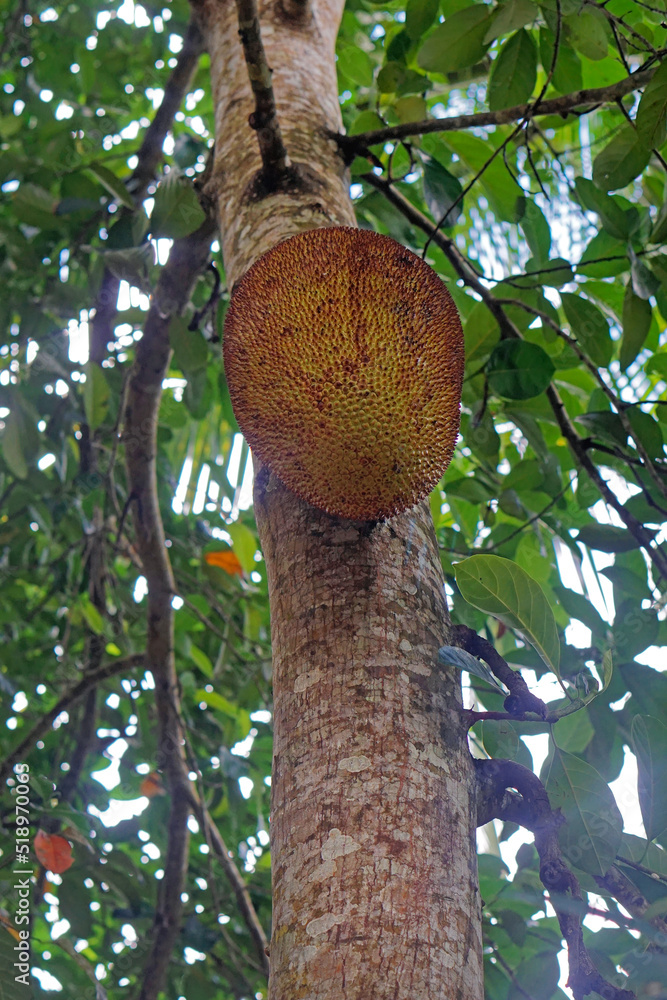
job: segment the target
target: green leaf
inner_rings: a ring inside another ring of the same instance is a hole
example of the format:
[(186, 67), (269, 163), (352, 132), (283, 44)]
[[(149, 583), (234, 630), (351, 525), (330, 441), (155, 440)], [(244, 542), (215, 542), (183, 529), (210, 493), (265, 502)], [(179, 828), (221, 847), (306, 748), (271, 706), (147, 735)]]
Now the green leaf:
[(419, 51), (417, 57), (418, 66), (427, 71), (447, 74), (472, 65), (480, 61), (485, 55), (488, 45), (484, 40), (492, 18), (491, 9), (484, 4), (473, 5), (454, 13), (429, 36)]
[(485, 749), (490, 757), (498, 759), (510, 759), (532, 770), (532, 757), (527, 747), (520, 737), (516, 729), (509, 720), (484, 720), (481, 727), (481, 738)]
[(28, 476), (32, 463), (37, 455), (39, 447), (39, 435), (37, 430), (35, 416), (18, 391), (10, 390), (8, 402), (9, 402), (10, 414), (4, 419), (5, 425), (2, 435), (2, 451), (4, 460), (12, 474), (19, 479), (24, 479)]
[(577, 198), (582, 207), (598, 214), (605, 230), (612, 236), (618, 239), (625, 239), (629, 237), (630, 231), (630, 220), (628, 212), (622, 209), (615, 198), (602, 191), (589, 179), (578, 176), (575, 180), (575, 189)]
[(533, 23), (540, 10), (532, 0), (509, 0), (500, 6), (484, 38), (484, 43), (490, 43), (497, 38)]
[(491, 614), (510, 628), (516, 629), (533, 645), (549, 669), (558, 675), (560, 656), (560, 646), (554, 617), (549, 603), (538, 583), (524, 570), (508, 560), (497, 556), (480, 554), (469, 557), (455, 565), (456, 582), (465, 600), (486, 614)]
[[(562, 32), (552, 79), (552, 84), (555, 90), (561, 94), (570, 93), (583, 87), (582, 65), (579, 57), (572, 47), (564, 42)], [(548, 27), (540, 27), (540, 59), (545, 73), (550, 73), (554, 56), (555, 40), (554, 34)]]
[[(350, 127), (349, 132), (350, 135), (360, 134), (369, 131), (374, 131), (384, 127), (384, 123), (377, 113), (370, 111), (363, 111), (355, 118)], [(365, 168), (368, 169), (368, 163)]]
[(629, 270), (630, 262), (627, 253), (627, 241), (614, 239), (608, 232), (602, 230), (593, 237), (588, 244), (577, 266), (577, 273), (593, 278), (603, 278), (612, 277)]
[(408, 0), (405, 10), (405, 29), (410, 38), (414, 41), (418, 41), (424, 33), (431, 25), (437, 17), (439, 10), (439, 0)]
[(492, 158), (495, 148), (489, 143), (469, 134), (462, 133), (447, 133), (446, 145), (454, 152), (476, 173), (484, 168), (480, 180), (481, 185), (493, 211), (499, 219), (511, 222), (519, 222), (524, 204), (520, 198), (521, 192), (502, 161), (501, 157)]
[(354, 84), (367, 88), (372, 86), (374, 65), (369, 56), (363, 49), (352, 46), (348, 46), (338, 53), (337, 69)]
[(377, 83), (378, 91), (382, 94), (391, 94), (396, 92), (405, 79), (408, 71), (403, 64), (396, 62), (387, 62), (380, 70), (377, 76)]
[(626, 552), (639, 547), (639, 544), (632, 534), (625, 528), (609, 525), (591, 523), (580, 528), (576, 541), (582, 542), (590, 548), (603, 552), (612, 553)]
[(593, 875), (603, 876), (614, 862), (622, 837), (623, 821), (612, 792), (607, 784), (596, 770), (583, 760), (555, 746), (552, 758), (547, 767), (546, 787), (552, 808), (560, 809), (567, 822), (559, 832), (560, 843), (568, 860), (577, 867)]
[[(258, 548), (258, 543), (255, 534), (245, 525), (239, 521), (237, 521), (225, 527), (232, 538), (233, 549), (239, 560), (244, 570), (249, 574), (256, 566), (254, 555)], [(240, 470), (241, 476), (244, 470)]]
[(504, 43), (498, 56), (492, 65), (488, 89), (488, 103), (491, 110), (499, 110), (527, 102), (531, 95), (535, 86), (537, 73), (537, 51), (535, 43), (527, 31), (522, 28), (513, 35)]
[[(430, 213), (433, 218), (441, 227), (448, 228), (454, 225), (460, 216), (463, 208), (460, 198), (463, 190), (460, 181), (435, 159), (429, 158), (424, 164), (423, 177), (424, 198)], [(450, 209), (456, 204), (457, 206), (452, 213)]]
[(239, 707), (229, 700), (215, 691), (208, 691), (204, 689), (197, 689), (195, 692), (195, 697), (197, 701), (203, 701), (212, 708), (220, 712), (239, 723), (242, 729), (247, 734), (251, 727), (251, 720), (247, 711)]
[(635, 123), (638, 136), (649, 148), (656, 148), (662, 146), (667, 136), (667, 61), (661, 63), (643, 93), (638, 108)]
[(551, 234), (548, 222), (538, 205), (532, 200), (527, 198), (520, 224), (530, 248), (534, 262), (538, 266), (545, 264), (548, 260), (551, 246)]
[(634, 361), (643, 346), (649, 331), (653, 314), (651, 306), (647, 300), (636, 295), (631, 284), (627, 284), (623, 304), (623, 332), (620, 351), (620, 361), (621, 369), (625, 371), (630, 364)]
[(565, 18), (564, 22), (568, 30), (569, 40), (574, 48), (593, 61), (599, 61), (606, 57), (609, 45), (609, 38), (606, 19), (602, 11), (587, 6), (582, 8), (577, 14)]
[(195, 645), (191, 645), (189, 651), (190, 657), (199, 668), (204, 675), (209, 678), (213, 677), (214, 669), (210, 659), (204, 652)]
[(14, 211), (20, 222), (46, 230), (57, 228), (61, 224), (55, 214), (57, 210), (58, 200), (49, 192), (33, 183), (22, 183), (14, 195), (12, 201)]
[(667, 727), (659, 720), (651, 716), (636, 715), (632, 720), (631, 737), (638, 768), (638, 794), (645, 830), (649, 840), (653, 840), (667, 829)]
[(553, 363), (544, 350), (537, 345), (526, 341), (506, 340), (499, 343), (490, 356), (486, 369), (490, 389), (498, 396), (510, 399), (526, 399), (537, 396), (547, 388), (555, 371)]
[(559, 603), (571, 618), (575, 618), (592, 630), (594, 637), (601, 637), (605, 635), (609, 626), (604, 621), (595, 607), (582, 595), (560, 585), (556, 585), (553, 589)]
[(486, 664), (465, 650), (458, 647), (444, 646), (438, 650), (438, 659), (444, 666), (452, 666), (459, 670), (466, 671), (479, 677), (501, 694), (505, 695), (506, 693)]
[(113, 198), (121, 204), (130, 209), (135, 209), (135, 204), (123, 181), (118, 178), (113, 172), (103, 165), (96, 163), (92, 163), (87, 167), (87, 172), (96, 178)]
[(608, 321), (597, 307), (590, 301), (572, 293), (561, 293), (561, 302), (573, 335), (581, 347), (595, 364), (604, 367), (608, 365), (612, 357), (614, 346), (610, 336)]
[(82, 595), (79, 602), (82, 613), (89, 627), (97, 635), (101, 635), (104, 630), (104, 620), (100, 612), (86, 595)]
[(635, 293), (642, 299), (648, 299), (657, 294), (660, 288), (660, 281), (644, 262), (636, 253), (631, 244), (628, 248), (628, 253), (631, 263), (631, 273), (632, 285)]
[(187, 321), (183, 317), (177, 316), (171, 319), (169, 330), (169, 340), (174, 353), (176, 363), (181, 371), (187, 376), (195, 372), (205, 369), (209, 358), (208, 344), (199, 330), (189, 330)]
[(126, 249), (102, 251), (102, 256), (106, 267), (118, 278), (145, 290), (150, 290), (150, 283), (148, 277), (148, 268), (154, 264), (154, 251), (151, 243), (147, 243), (139, 247), (131, 247)]
[(665, 201), (659, 211), (652, 229), (649, 242), (661, 244), (667, 240), (667, 201)]
[(604, 191), (612, 191), (626, 186), (647, 166), (652, 151), (640, 138), (632, 126), (626, 126), (619, 131), (595, 159), (593, 166), (593, 179), (596, 185)]
[(188, 235), (196, 230), (203, 223), (205, 216), (190, 180), (179, 175), (177, 171), (172, 170), (161, 181), (156, 191), (154, 207), (151, 216), (151, 230), (153, 237), (166, 237), (177, 239)]
[(86, 380), (83, 388), (84, 406), (87, 422), (92, 432), (104, 423), (108, 412), (111, 393), (109, 386), (103, 371), (97, 363), (89, 361), (85, 366)]

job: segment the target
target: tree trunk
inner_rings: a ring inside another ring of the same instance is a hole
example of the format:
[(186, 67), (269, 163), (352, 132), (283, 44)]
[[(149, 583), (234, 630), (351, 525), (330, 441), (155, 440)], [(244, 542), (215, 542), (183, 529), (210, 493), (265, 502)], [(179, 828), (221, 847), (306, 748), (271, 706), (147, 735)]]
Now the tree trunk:
[[(473, 776), (460, 709), (459, 680), (437, 665), (437, 650), (449, 636), (443, 579), (428, 504), (381, 524), (359, 524), (331, 517), (300, 501), (264, 468), (256, 476), (255, 509), (267, 568), (272, 617), (275, 735), (271, 827), (274, 898), (270, 1000), (338, 998), (482, 1000), (481, 923), (475, 858)], [(218, 200), (226, 274), (231, 287), (263, 252), (293, 233), (326, 225), (355, 224), (345, 170), (324, 130), (341, 128), (333, 50), (342, 6), (334, 0), (318, 0), (303, 21), (289, 19), (277, 2), (262, 9), (262, 27), (285, 145), (301, 180), (267, 198), (258, 195), (255, 180), (260, 164), (256, 137), (247, 122), (254, 107), (232, 2), (208, 2), (204, 12), (216, 110), (216, 156), (212, 183)]]

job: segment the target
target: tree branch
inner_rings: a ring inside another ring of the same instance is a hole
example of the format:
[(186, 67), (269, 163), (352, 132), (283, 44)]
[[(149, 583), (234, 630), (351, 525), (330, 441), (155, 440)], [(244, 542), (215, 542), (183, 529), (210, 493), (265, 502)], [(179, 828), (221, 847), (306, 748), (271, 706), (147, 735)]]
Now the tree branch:
[[(195, 18), (190, 21), (184, 37), (184, 43), (174, 68), (165, 86), (163, 100), (145, 134), (137, 154), (138, 162), (125, 184), (137, 204), (143, 199), (150, 184), (155, 178), (158, 166), (163, 155), (164, 140), (173, 122), (174, 116), (186, 95), (193, 75), (204, 48), (204, 40)], [(112, 341), (120, 281), (118, 277), (105, 269), (95, 303), (95, 311), (91, 322), (90, 351), (91, 360), (100, 363), (106, 355), (108, 342)], [(122, 209), (115, 217), (120, 218), (127, 209)]]
[(177, 62), (165, 86), (163, 99), (144, 135), (141, 145), (137, 153), (138, 162), (127, 182), (128, 189), (136, 200), (142, 198), (148, 186), (155, 178), (158, 167), (163, 157), (164, 140), (172, 125), (175, 115), (188, 92), (192, 78), (205, 48), (205, 41), (197, 20), (193, 17), (190, 21), (183, 39), (183, 46), (177, 57)]
[(129, 383), (124, 435), (129, 494), (133, 497), (136, 542), (148, 587), (146, 666), (152, 671), (155, 679), (155, 701), (159, 722), (160, 748), (158, 765), (165, 770), (171, 800), (164, 871), (153, 928), (151, 947), (144, 969), (140, 1000), (156, 1000), (163, 987), (174, 947), (181, 928), (182, 895), (187, 867), (189, 839), (187, 824), (190, 808), (190, 787), (189, 770), (185, 756), (178, 678), (175, 670), (172, 602), (175, 586), (159, 507), (156, 464), (158, 416), (163, 382), (170, 360), (169, 326), (172, 317), (179, 314), (189, 299), (192, 286), (207, 264), (216, 223), (208, 216), (198, 231), (173, 243), (168, 262), (163, 269), (147, 315), (143, 337), (138, 343), (135, 363)]
[(531, 693), (523, 676), (512, 668), (496, 650), (493, 645), (468, 626), (462, 624), (452, 627), (452, 643), (459, 646), (475, 656), (485, 661), (495, 676), (504, 684), (510, 693), (504, 702), (505, 709), (511, 715), (521, 715), (527, 712), (535, 713), (542, 718), (546, 718), (548, 714), (548, 707), (543, 701)]
[(251, 86), (255, 99), (255, 111), (249, 116), (249, 125), (256, 131), (263, 168), (262, 175), (265, 186), (269, 191), (275, 189), (289, 168), (289, 159), (284, 145), (277, 115), (272, 83), (272, 71), (269, 66), (261, 37), (259, 15), (256, 0), (236, 0), (240, 36)]
[(399, 141), (408, 137), (438, 132), (467, 130), (476, 127), (508, 124), (515, 121), (550, 115), (566, 115), (578, 108), (590, 112), (601, 104), (614, 103), (624, 96), (646, 85), (652, 78), (654, 70), (640, 70), (611, 86), (584, 89), (541, 102), (537, 108), (532, 104), (524, 104), (505, 109), (416, 122), (408, 122), (351, 136), (334, 133), (329, 134), (338, 144), (349, 164), (356, 156), (365, 154), (369, 147), (389, 141)]
[(533, 832), (540, 863), (540, 879), (547, 890), (568, 949), (569, 974), (568, 984), (577, 1000), (595, 991), (608, 1000), (636, 1000), (633, 992), (615, 987), (604, 979), (595, 966), (584, 944), (581, 916), (585, 906), (579, 882), (564, 862), (558, 841), (558, 830), (563, 821), (559, 813), (553, 811), (543, 784), (533, 772), (519, 764), (508, 760), (475, 760), (479, 792), (477, 822), (480, 827), (495, 818), (516, 822)]
[(125, 671), (130, 671), (144, 664), (144, 654), (138, 654), (108, 663), (95, 672), (88, 673), (62, 696), (55, 705), (42, 716), (14, 750), (9, 753), (0, 766), (0, 785), (10, 775), (15, 764), (23, 759), (37, 742), (48, 732), (55, 718), (63, 712), (67, 710), (81, 698), (101, 682)]

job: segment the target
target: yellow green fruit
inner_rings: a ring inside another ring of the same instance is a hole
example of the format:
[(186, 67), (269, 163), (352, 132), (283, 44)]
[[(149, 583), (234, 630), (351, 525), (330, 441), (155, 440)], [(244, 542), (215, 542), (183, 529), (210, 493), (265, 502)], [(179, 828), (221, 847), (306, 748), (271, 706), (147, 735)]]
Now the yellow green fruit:
[(338, 227), (303, 232), (273, 247), (250, 268), (233, 293), (225, 324), (224, 361), (232, 403), (238, 423), (254, 453), (298, 496), (329, 513), (357, 520), (383, 519), (402, 512), (424, 498), (437, 483), (449, 464), (458, 433), (464, 360), (463, 334), (456, 307), (443, 282), (425, 262), (391, 238), (366, 230)]

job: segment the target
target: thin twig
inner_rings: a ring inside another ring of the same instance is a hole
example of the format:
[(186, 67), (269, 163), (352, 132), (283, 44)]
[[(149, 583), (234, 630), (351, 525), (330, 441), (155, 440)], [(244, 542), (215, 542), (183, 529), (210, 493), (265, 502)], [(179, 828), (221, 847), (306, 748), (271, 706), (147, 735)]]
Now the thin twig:
[(652, 78), (654, 69), (638, 71), (621, 81), (606, 87), (583, 89), (569, 94), (543, 101), (537, 110), (531, 102), (506, 109), (414, 122), (408, 122), (351, 136), (331, 133), (349, 162), (357, 155), (362, 155), (369, 147), (391, 141), (401, 140), (407, 137), (447, 131), (466, 131), (474, 127), (501, 125), (538, 116), (555, 115), (565, 116), (576, 108), (587, 108), (591, 110), (601, 104), (614, 103), (620, 98), (646, 85)]
[(283, 141), (277, 114), (272, 82), (272, 71), (268, 64), (261, 36), (259, 14), (256, 0), (236, 0), (240, 36), (251, 86), (255, 99), (255, 111), (249, 116), (249, 125), (256, 131), (263, 168), (263, 180), (267, 190), (273, 190), (284, 176), (289, 166), (289, 160)]

